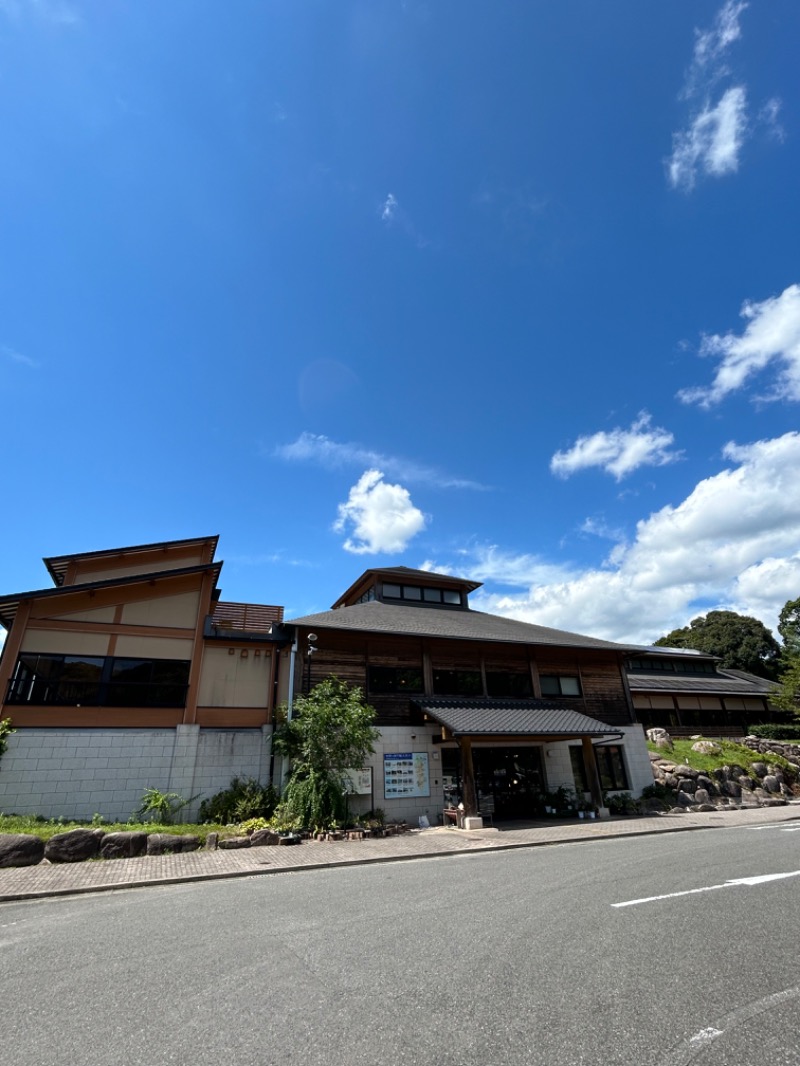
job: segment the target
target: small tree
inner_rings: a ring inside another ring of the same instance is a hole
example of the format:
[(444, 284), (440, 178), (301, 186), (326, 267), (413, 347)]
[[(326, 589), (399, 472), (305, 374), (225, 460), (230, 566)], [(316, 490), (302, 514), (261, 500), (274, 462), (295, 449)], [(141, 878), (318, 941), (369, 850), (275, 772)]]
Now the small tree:
[(376, 711), (365, 702), (361, 689), (332, 676), (315, 686), (307, 696), (299, 696), (294, 703), (295, 717), (287, 721), (276, 731), (273, 744), (276, 752), (291, 759), (292, 769), (279, 809), (280, 815), (299, 820), (301, 824), (310, 828), (328, 826), (332, 821), (344, 819), (346, 804), (344, 774), (347, 769), (359, 767), (373, 751), (378, 732), (373, 726)]

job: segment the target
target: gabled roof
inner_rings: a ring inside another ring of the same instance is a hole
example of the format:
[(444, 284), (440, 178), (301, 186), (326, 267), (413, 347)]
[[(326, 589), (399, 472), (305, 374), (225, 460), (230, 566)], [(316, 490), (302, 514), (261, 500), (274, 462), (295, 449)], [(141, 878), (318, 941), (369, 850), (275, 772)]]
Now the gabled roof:
[(69, 564), (73, 562), (97, 558), (98, 559), (126, 555), (134, 555), (150, 552), (161, 549), (168, 550), (183, 547), (208, 544), (211, 549), (209, 561), (214, 558), (219, 538), (218, 534), (208, 537), (191, 538), (93, 551), (44, 558), (43, 560), (55, 584), (59, 587), (63, 584)]
[(589, 717), (559, 703), (545, 699), (498, 699), (451, 697), (422, 697), (411, 701), (422, 711), (445, 727), (455, 736), (487, 736), (498, 735), (572, 737), (590, 736), (597, 737), (620, 736), (620, 730)]
[(629, 646), (467, 609), (449, 611), (445, 609), (388, 604), (376, 601), (372, 601), (288, 620), (286, 624), (322, 629), (404, 636), (425, 636), (474, 641), (598, 649), (623, 653), (631, 650)]
[(357, 599), (360, 593), (374, 584), (377, 579), (387, 579), (394, 582), (412, 582), (422, 585), (463, 590), (468, 593), (481, 587), (481, 583), (451, 575), (401, 566), (385, 568), (372, 568), (365, 571), (332, 605), (334, 609)]
[(209, 572), (214, 573), (214, 585), (218, 580), (222, 566), (221, 562), (206, 564), (183, 568), (164, 570), (112, 579), (31, 591), (0, 597), (0, 622), (6, 629), (10, 629), (21, 603), (30, 600), (56, 598), (103, 589), (120, 587), (134, 584), (168, 580), (184, 576)]

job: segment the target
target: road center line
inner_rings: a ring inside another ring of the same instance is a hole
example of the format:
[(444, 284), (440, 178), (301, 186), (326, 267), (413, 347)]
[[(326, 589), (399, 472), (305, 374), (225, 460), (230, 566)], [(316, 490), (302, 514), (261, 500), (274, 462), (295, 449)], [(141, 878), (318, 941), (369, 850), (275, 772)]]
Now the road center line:
[(728, 888), (745, 886), (750, 887), (772, 881), (800, 876), (800, 870), (796, 871), (748, 877), (729, 880), (722, 884), (708, 886), (672, 893), (637, 899), (611, 904), (612, 907), (617, 909), (636, 905), (714, 891)]

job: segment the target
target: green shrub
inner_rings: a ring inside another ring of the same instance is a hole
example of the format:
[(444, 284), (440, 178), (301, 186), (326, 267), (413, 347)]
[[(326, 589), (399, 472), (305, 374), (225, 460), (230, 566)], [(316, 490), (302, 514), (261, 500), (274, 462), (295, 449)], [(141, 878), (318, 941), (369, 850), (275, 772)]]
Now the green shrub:
[(141, 807), (134, 813), (133, 818), (140, 817), (144, 820), (157, 821), (164, 825), (171, 825), (175, 823), (175, 819), (177, 814), (199, 797), (199, 794), (184, 800), (178, 793), (164, 793), (157, 789), (149, 788), (143, 793)]
[(772, 723), (768, 724), (751, 726), (749, 731), (753, 735), (763, 739), (794, 741), (800, 741), (800, 723), (796, 724), (787, 724)]
[(254, 818), (269, 819), (277, 806), (278, 796), (272, 785), (261, 785), (256, 779), (233, 777), (229, 787), (201, 803), (199, 811), (200, 822), (214, 822), (224, 824), (244, 821)]

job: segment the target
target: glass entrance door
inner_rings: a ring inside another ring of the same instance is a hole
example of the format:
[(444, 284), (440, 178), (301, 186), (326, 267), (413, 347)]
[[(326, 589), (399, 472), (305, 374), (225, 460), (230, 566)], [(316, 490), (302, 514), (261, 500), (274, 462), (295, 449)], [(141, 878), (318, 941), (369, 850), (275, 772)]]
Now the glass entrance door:
[[(544, 779), (541, 748), (535, 747), (476, 747), (472, 751), (479, 811), (483, 809), (492, 812), (495, 820), (507, 820), (533, 818), (540, 812), (541, 800), (544, 790)], [(441, 752), (446, 786), (446, 801), (451, 802), (450, 796), (461, 793), (459, 754), (458, 749), (446, 749)]]

